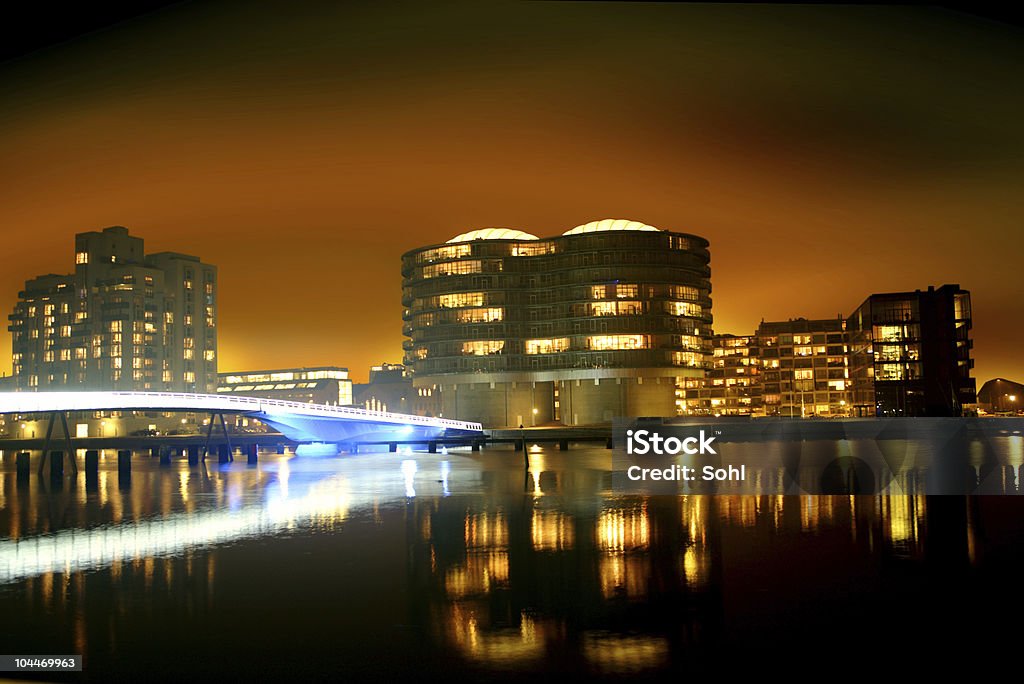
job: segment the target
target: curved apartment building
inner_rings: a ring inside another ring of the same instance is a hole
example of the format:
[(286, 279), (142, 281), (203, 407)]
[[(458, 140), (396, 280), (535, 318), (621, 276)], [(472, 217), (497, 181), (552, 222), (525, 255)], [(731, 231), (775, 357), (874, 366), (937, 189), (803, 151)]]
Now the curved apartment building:
[(675, 416), (677, 389), (687, 377), (702, 377), (711, 351), (712, 324), (709, 241), (698, 236), (662, 230), (636, 221), (607, 219), (578, 226), (554, 238), (541, 238), (518, 230), (495, 228), (470, 231), (443, 243), (409, 251), (402, 257), (405, 363), (413, 372), (414, 388), (437, 399), (438, 412), (447, 417), (478, 421), (492, 427), (562, 423), (570, 426), (605, 423), (618, 416)]

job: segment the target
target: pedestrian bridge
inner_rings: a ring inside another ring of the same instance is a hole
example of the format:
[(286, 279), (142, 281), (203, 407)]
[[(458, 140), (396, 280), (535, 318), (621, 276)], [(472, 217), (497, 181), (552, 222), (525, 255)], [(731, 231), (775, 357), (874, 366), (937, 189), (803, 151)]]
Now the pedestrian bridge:
[(239, 414), (254, 418), (280, 431), (285, 437), (300, 443), (336, 443), (367, 441), (414, 441), (477, 434), (483, 430), (481, 424), (440, 418), (374, 411), (352, 407), (323, 405), (250, 397), (184, 393), (146, 392), (85, 391), (81, 392), (0, 392), (0, 414), (50, 413), (64, 416), (71, 411), (145, 411), (209, 413), (211, 429), (214, 417), (226, 414)]

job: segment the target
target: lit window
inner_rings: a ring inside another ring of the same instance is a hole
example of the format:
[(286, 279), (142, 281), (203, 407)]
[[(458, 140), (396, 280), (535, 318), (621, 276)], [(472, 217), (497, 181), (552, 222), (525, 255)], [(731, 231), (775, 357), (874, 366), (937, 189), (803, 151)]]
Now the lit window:
[(207, 361), (213, 361), (215, 357), (215, 351), (213, 350), (205, 350), (204, 353), (204, 359)]
[(88, 252), (76, 252), (76, 264), (89, 264), (89, 257)]
[(683, 352), (677, 351), (672, 353), (672, 361), (674, 365), (692, 367), (700, 367), (703, 361), (703, 357), (701, 354), (693, 352)]
[(564, 351), (569, 348), (569, 338), (555, 338), (553, 339), (535, 339), (526, 341), (525, 348), (526, 354), (546, 354)]
[(697, 304), (689, 302), (666, 302), (666, 311), (671, 315), (677, 316), (700, 317), (703, 313), (702, 307)]
[(482, 269), (480, 260), (470, 260), (464, 261), (446, 262), (424, 266), (422, 270), (422, 278), (428, 278), (443, 276), (460, 275), (476, 273), (480, 273)]
[(650, 335), (599, 335), (588, 337), (588, 348), (596, 350), (642, 349), (650, 348)]
[(635, 315), (640, 314), (642, 310), (641, 302), (637, 301), (607, 301), (591, 303), (591, 316)]
[(458, 323), (469, 323), (492, 322), (503, 320), (504, 309), (500, 308), (475, 308), (460, 310), (455, 317)]
[(464, 342), (462, 346), (462, 353), (469, 355), (483, 355), (496, 354), (500, 353), (503, 349), (505, 342), (501, 340), (477, 340), (473, 341)]
[(476, 306), (482, 306), (484, 303), (484, 294), (481, 292), (466, 292), (468, 293), (445, 294), (437, 296), (437, 303), (440, 308), (450, 308)]

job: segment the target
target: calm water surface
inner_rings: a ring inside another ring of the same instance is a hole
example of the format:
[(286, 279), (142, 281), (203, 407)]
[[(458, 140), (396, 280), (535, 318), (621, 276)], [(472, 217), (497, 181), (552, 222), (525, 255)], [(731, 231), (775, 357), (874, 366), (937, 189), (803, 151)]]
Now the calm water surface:
[(57, 483), (33, 474), (27, 485), (16, 482), (12, 455), (5, 456), (0, 489), (0, 651), (13, 654), (85, 654), (85, 672), (69, 677), (95, 681), (174, 681), (247, 678), (300, 680), (519, 679), (523, 677), (678, 678), (690, 673), (751, 671), (805, 677), (829, 676), (854, 668), (923, 674), (962, 664), (1020, 663), (1016, 629), (1024, 606), (1024, 504), (1022, 497), (740, 496), (624, 497), (612, 493), (609, 451), (581, 448), (568, 451), (534, 450), (528, 472), (512, 450), (303, 458), (263, 454), (256, 468), (239, 463), (192, 468), (177, 460), (169, 469), (137, 454), (130, 482), (118, 476), (115, 452), (106, 452), (97, 481), (88, 483), (83, 472)]

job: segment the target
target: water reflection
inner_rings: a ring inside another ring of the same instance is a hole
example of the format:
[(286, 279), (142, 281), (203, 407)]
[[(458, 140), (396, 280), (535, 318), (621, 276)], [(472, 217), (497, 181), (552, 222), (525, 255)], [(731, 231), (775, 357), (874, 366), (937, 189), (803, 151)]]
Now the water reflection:
[[(702, 660), (707, 664), (729, 644), (752, 647), (782, 637), (825, 638), (807, 630), (827, 604), (834, 635), (861, 627), (860, 607), (894, 590), (901, 600), (935, 600), (920, 588), (939, 576), (948, 588), (951, 572), (992, 573), (988, 558), (1020, 558), (1022, 527), (1015, 497), (838, 496), (620, 496), (611, 491), (606, 451), (535, 452), (525, 473), (516, 453), (370, 454), (338, 459), (293, 459), (266, 454), (257, 469), (237, 464), (191, 468), (181, 463), (165, 469), (140, 457), (129, 487), (119, 489), (116, 469), (101, 468), (94, 488), (70, 475), (58, 490), (39, 477), (20, 487), (10, 468), (0, 473), (0, 608), (23, 628), (4, 637), (24, 651), (48, 638), (56, 650), (87, 653), (97, 664), (93, 679), (130, 679), (131, 666), (167, 659), (161, 643), (138, 639), (145, 626), (158, 619), (192, 637), (221, 638), (228, 631), (246, 631), (231, 659), (251, 658), (261, 672), (286, 675), (268, 654), (284, 647), (312, 654), (297, 670), (312, 677), (341, 653), (354, 661), (386, 645), (414, 655), (381, 666), (403, 677), (441, 672), (587, 672), (594, 677), (679, 672)], [(289, 627), (264, 633), (247, 632), (243, 626), (262, 621)], [(930, 628), (923, 618), (908, 617), (916, 631)]]

